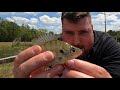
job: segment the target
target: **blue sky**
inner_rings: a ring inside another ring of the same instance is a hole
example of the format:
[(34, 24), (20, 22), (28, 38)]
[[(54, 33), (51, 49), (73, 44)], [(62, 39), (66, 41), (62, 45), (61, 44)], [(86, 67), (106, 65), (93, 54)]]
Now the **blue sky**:
[[(42, 28), (46, 29), (50, 31), (53, 31), (55, 33), (61, 33), (61, 22), (60, 20), (61, 12), (0, 12), (0, 17), (4, 19), (7, 19), (9, 21), (15, 22), (19, 25), (22, 25), (23, 23), (28, 25), (32, 28), (40, 29)], [(120, 12), (105, 12), (106, 13), (107, 27), (107, 31), (110, 30), (120, 30)], [(104, 22), (105, 19), (104, 18), (104, 12), (94, 12), (90, 12), (92, 17), (92, 22), (95, 30), (102, 31), (106, 30), (105, 29)]]

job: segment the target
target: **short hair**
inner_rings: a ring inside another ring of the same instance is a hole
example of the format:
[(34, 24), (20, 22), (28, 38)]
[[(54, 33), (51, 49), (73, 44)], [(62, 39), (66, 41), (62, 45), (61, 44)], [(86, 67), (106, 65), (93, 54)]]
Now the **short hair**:
[(91, 16), (89, 12), (62, 12), (61, 17), (62, 23), (64, 18), (65, 18), (71, 22), (76, 23), (82, 18), (86, 17), (90, 17), (90, 23), (91, 21)]

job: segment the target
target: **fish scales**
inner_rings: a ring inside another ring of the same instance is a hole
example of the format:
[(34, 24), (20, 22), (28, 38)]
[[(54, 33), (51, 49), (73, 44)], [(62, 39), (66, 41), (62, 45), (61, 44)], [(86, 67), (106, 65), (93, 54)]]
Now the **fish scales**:
[(53, 67), (58, 64), (64, 64), (67, 60), (75, 58), (79, 56), (80, 54), (81, 56), (82, 50), (67, 43), (63, 41), (56, 39), (58, 38), (51, 34), (47, 34), (45, 35), (44, 35), (35, 40), (34, 39), (34, 44), (36, 42), (37, 45), (40, 45), (43, 51), (52, 51), (55, 56), (55, 59), (51, 62), (48, 64), (48, 66)]

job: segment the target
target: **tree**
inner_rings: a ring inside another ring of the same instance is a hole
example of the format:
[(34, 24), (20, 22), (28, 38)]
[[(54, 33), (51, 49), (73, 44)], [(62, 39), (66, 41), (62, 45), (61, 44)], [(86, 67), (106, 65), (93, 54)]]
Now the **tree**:
[(3, 20), (1, 17), (0, 19), (0, 41), (11, 42), (15, 40), (17, 38), (21, 38), (21, 41), (30, 41), (34, 38), (36, 38), (43, 34), (48, 33), (48, 30), (46, 29), (36, 29), (32, 28), (32, 30), (29, 25), (22, 24), (21, 26), (17, 25), (15, 22), (11, 22), (6, 20)]

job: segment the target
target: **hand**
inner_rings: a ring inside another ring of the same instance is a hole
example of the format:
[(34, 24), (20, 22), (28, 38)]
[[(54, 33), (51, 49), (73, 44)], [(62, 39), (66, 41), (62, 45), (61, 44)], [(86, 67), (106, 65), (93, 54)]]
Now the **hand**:
[(67, 64), (66, 62), (66, 67), (64, 71), (63, 72), (62, 77), (65, 78), (112, 78), (110, 74), (103, 68), (99, 66), (82, 60), (72, 59), (74, 60), (68, 60)]
[(29, 77), (33, 78), (37, 77), (36, 78), (40, 77), (41, 78), (49, 78), (53, 77), (52, 78), (60, 76), (58, 75), (61, 74), (63, 70), (64, 69), (62, 65), (58, 65), (54, 67), (51, 69), (50, 69), (47, 67), (46, 66), (47, 64), (53, 60), (54, 60), (54, 56), (52, 52), (48, 51), (44, 52), (43, 53), (41, 47), (37, 45), (34, 46), (29, 48), (23, 51), (19, 54), (17, 56), (14, 61), (14, 66), (13, 71), (15, 79), (16, 78), (29, 78)]

